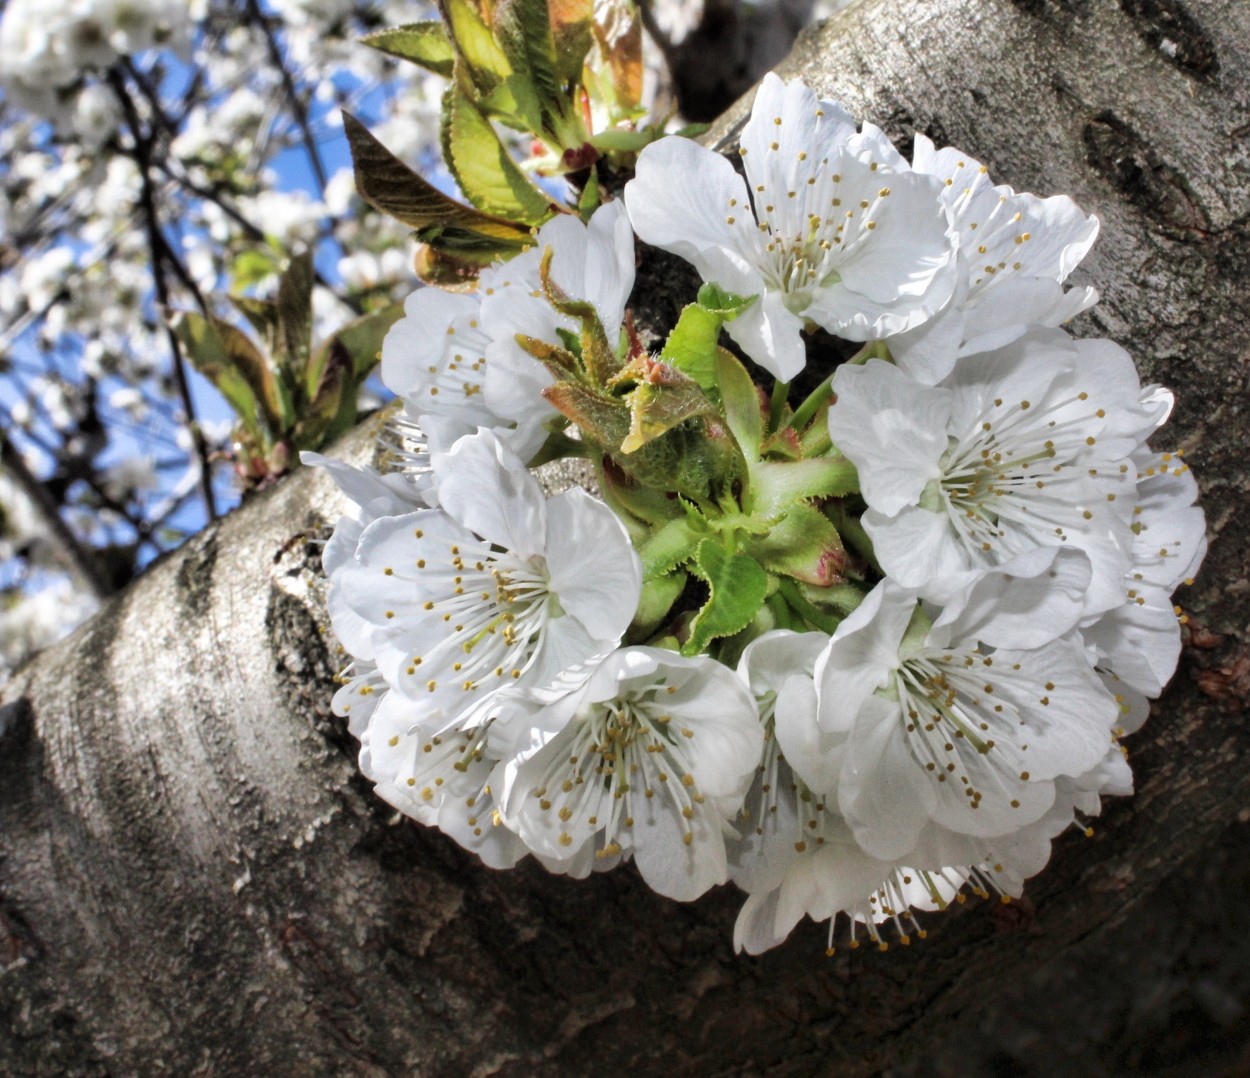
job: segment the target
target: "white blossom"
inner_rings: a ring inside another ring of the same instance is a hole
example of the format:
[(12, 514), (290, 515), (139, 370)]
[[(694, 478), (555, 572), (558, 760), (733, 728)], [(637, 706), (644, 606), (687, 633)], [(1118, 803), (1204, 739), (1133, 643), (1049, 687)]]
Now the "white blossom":
[(818, 100), (807, 87), (768, 75), (760, 85), (750, 119), (741, 136), (745, 181), (726, 158), (687, 139), (668, 136), (643, 150), (625, 196), (633, 226), (644, 242), (669, 250), (691, 262), (703, 277), (738, 295), (760, 297), (726, 327), (733, 338), (751, 358), (782, 380), (793, 378), (806, 364), (801, 330), (810, 323), (852, 340), (871, 340), (903, 332), (931, 318), (950, 298), (955, 282), (955, 245), (941, 201), (939, 180), (913, 172), (878, 128), (866, 123), (860, 132), (840, 105)]
[(541, 257), (551, 249), (551, 280), (571, 296), (593, 303), (612, 343), (616, 344), (633, 278), (633, 241), (622, 205), (616, 201), (598, 209), (588, 226), (564, 214), (541, 228), (533, 249), (482, 274), (476, 295), (458, 295), (427, 288), (414, 292), (405, 303), (405, 316), (389, 331), (382, 347), (382, 375), (387, 387), (405, 400), (406, 413), (427, 434), (435, 451), (446, 451), (460, 437), (482, 427), (490, 429), (524, 461), (533, 456), (546, 437), (545, 423), (557, 415), (540, 393), (551, 380), (537, 360), (522, 350), (515, 340), (517, 333), (559, 345), (558, 329), (578, 330), (576, 321), (556, 311), (543, 295), (540, 277)]
[(649, 887), (676, 900), (691, 900), (728, 877), (723, 828), (736, 812), (759, 758), (762, 732), (752, 699), (733, 671), (706, 656), (687, 658), (661, 649), (633, 647), (615, 651), (594, 669), (581, 687), (537, 708), (524, 708), (510, 716), (506, 704), (500, 722), (523, 728), (522, 736), (512, 735), (520, 751), (501, 767), (503, 820), (553, 869), (582, 877), (599, 860), (632, 856)]
[(902, 369), (923, 382), (936, 382), (948, 375), (958, 356), (998, 348), (1023, 334), (1031, 323), (1057, 327), (1097, 302), (1097, 292), (1089, 287), (1065, 290), (1062, 284), (1092, 246), (1098, 234), (1098, 218), (1086, 214), (1066, 195), (1043, 199), (991, 183), (986, 166), (951, 146), (938, 151), (927, 137), (917, 133), (912, 168), (942, 181), (942, 200), (959, 235), (958, 281), (952, 301), (935, 317), (916, 328), (889, 338), (890, 351)]
[(1094, 661), (1122, 706), (1121, 726), (1127, 733), (1137, 730), (1149, 712), (1147, 700), (1159, 696), (1174, 673), (1181, 652), (1180, 609), (1173, 606), (1172, 594), (1181, 584), (1191, 582), (1206, 553), (1205, 517), (1195, 503), (1199, 487), (1180, 454), (1166, 452), (1156, 453), (1142, 447), (1131, 458), (1137, 480), (1137, 503), (1133, 508), (1131, 565), (1123, 581), (1122, 602), (1082, 628), (1082, 637), (1093, 650)]
[(613, 649), (631, 620), (639, 597), (640, 565), (622, 526), (610, 510), (579, 488), (545, 500), (536, 480), (488, 431), (460, 440), (440, 463), (439, 507), (378, 518), (362, 529), (351, 562), (334, 570), (346, 605), (367, 625), (372, 657), (392, 691), (420, 704), (422, 720), (430, 730), (453, 726), (460, 716), (503, 686), (542, 684), (570, 666)]
[(884, 861), (908, 856), (930, 822), (958, 835), (992, 838), (1008, 835), (1041, 818), (1054, 805), (1056, 780), (1089, 772), (1107, 752), (1119, 710), (1085, 659), (1081, 643), (1071, 631), (1080, 617), (1090, 573), (1088, 560), (1078, 550), (1039, 549), (981, 575), (961, 599), (930, 622), (913, 592), (885, 579), (839, 627), (814, 668), (819, 728), (845, 739), (845, 754), (838, 777), (838, 805), (861, 848)]
[(886, 575), (939, 601), (957, 592), (971, 572), (1003, 563), (1017, 553), (1038, 547), (1072, 545), (1086, 552), (1095, 567), (1086, 610), (1090, 614), (1119, 605), (1128, 564), (1136, 477), (1129, 458), (1142, 437), (1156, 426), (1158, 403), (1142, 391), (1130, 356), (1109, 341), (1073, 341), (1060, 330), (1036, 329), (1002, 349), (963, 358), (938, 386), (923, 385), (882, 360), (838, 368), (832, 385), (838, 401), (828, 414), (832, 441), (856, 464), (867, 508), (862, 520)]

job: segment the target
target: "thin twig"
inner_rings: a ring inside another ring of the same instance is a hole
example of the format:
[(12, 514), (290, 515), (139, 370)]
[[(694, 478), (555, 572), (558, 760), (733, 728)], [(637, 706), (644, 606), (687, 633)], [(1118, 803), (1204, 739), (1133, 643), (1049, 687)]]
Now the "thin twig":
[(302, 142), (323, 197), (327, 186), (327, 176), (311, 129), (307, 110), (295, 84), (270, 23), (260, 7), (258, 0), (249, 0), (249, 10), (265, 37), (270, 57), (280, 75), (291, 111), (300, 130)]
[[(164, 269), (166, 258), (171, 259), (176, 271), (186, 272), (180, 261), (175, 257), (161, 229), (151, 173), (151, 138), (146, 136), (123, 77), (119, 71), (112, 69), (109, 73), (109, 80), (121, 104), (135, 144), (135, 159), (141, 178), (141, 199), (152, 258), (152, 270), (159, 315), (163, 322), (170, 307), (170, 296)], [(168, 322), (164, 322), (164, 330), (171, 350), (175, 380), (200, 466), (200, 487), (209, 520), (216, 520), (218, 515), (212, 484), (212, 474), (207, 443), (197, 419), (180, 341)], [(205, 303), (192, 281), (191, 290), (203, 309)]]

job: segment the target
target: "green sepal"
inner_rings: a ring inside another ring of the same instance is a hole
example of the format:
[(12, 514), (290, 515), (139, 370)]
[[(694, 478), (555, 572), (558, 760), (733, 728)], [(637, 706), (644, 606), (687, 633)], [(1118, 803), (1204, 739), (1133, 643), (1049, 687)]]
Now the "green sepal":
[(443, 24), (435, 19), (407, 24), (370, 33), (359, 39), (361, 43), (394, 57), (414, 63), (435, 74), (447, 78), (452, 76), (455, 57), (455, 50)]
[(846, 560), (846, 554), (837, 530), (829, 519), (812, 505), (800, 504), (791, 507), (782, 519), (763, 537), (748, 539), (744, 549), (767, 570), (822, 587), (828, 587), (842, 581)]
[(716, 354), (716, 379), (720, 390), (722, 407), (727, 424), (748, 463), (759, 459), (764, 430), (763, 410), (764, 406), (757, 387), (740, 361), (726, 350), (720, 349)]
[(684, 655), (696, 655), (704, 652), (712, 640), (734, 635), (749, 625), (765, 601), (769, 585), (769, 576), (760, 565), (745, 554), (727, 552), (715, 539), (705, 539), (700, 544), (691, 570), (708, 584), (709, 592), (708, 600), (689, 624), (689, 637), (681, 649)]
[(628, 639), (636, 641), (644, 640), (659, 627), (685, 589), (689, 578), (685, 572), (678, 571), (661, 576), (644, 580), (637, 610), (628, 632)]

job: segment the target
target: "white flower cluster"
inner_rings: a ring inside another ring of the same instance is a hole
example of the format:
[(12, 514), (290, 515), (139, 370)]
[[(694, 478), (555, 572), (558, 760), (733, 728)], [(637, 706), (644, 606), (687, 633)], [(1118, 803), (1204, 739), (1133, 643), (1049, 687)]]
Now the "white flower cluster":
[(0, 21), (0, 83), (13, 101), (31, 112), (52, 118), (67, 116), (86, 70), (105, 70), (120, 57), (140, 53), (157, 46), (183, 50), (188, 45), (195, 5), (175, 0), (65, 0), (49, 5), (26, 0), (10, 0)]
[[(546, 224), (530, 251), (485, 273), (475, 295), (417, 291), (383, 346), (383, 377), (404, 404), (397, 472), (380, 476), (323, 460), (358, 510), (341, 521), (325, 553), (333, 628), (355, 659), (334, 702), (362, 743), (361, 767), (387, 801), (503, 868), (531, 853), (552, 870), (580, 877), (630, 858), (655, 891), (685, 901), (731, 879), (749, 895), (734, 932), (737, 948), (755, 953), (781, 943), (800, 919), (844, 920), (882, 946), (919, 931), (912, 911), (941, 908), (964, 889), (1012, 897), (1046, 863), (1053, 838), (1132, 786), (1119, 737), (1138, 728), (1177, 664), (1181, 637), (1170, 594), (1194, 573), (1206, 547), (1196, 484), (1179, 457), (1146, 446), (1171, 409), (1170, 393), (1141, 385), (1128, 354), (1108, 341), (1074, 340), (1059, 326), (1097, 298), (1062, 283), (1092, 244), (1099, 225), (1066, 198), (1041, 199), (993, 184), (978, 161), (920, 138), (910, 166), (881, 133), (801, 86), (766, 78), (741, 139), (742, 175), (723, 157), (677, 137), (645, 149), (622, 202)], [(634, 278), (634, 236), (688, 259), (732, 312), (724, 327), (744, 354), (783, 383), (806, 366), (805, 333), (816, 327), (867, 346), (796, 409), (763, 391), (713, 339), (704, 364), (680, 326), (656, 355), (642, 349), (625, 309)], [(558, 443), (597, 466), (603, 500), (576, 489), (547, 498), (525, 464)], [(625, 400), (634, 410), (628, 439), (604, 441)], [(639, 463), (642, 447), (666, 446), (660, 469)]]

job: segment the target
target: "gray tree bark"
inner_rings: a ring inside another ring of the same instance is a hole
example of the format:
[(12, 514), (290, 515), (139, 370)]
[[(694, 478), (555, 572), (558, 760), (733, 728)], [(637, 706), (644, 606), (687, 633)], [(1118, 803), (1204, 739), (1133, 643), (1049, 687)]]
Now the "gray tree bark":
[[(1250, 5), (1216, 0), (881, 0), (856, 6), (805, 38), (783, 68), (904, 139), (914, 127), (986, 161), (995, 179), (1043, 193), (1068, 192), (1103, 219), (1103, 236), (1084, 273), (1104, 294), (1080, 331), (1113, 337), (1134, 352), (1145, 375), (1175, 387), (1181, 403), (1169, 429), (1201, 479), (1213, 544), (1202, 577), (1178, 599), (1190, 613), (1188, 650), (1175, 683), (1132, 746), (1139, 793), (1109, 810), (1092, 840), (1065, 838), (1021, 905), (965, 908), (927, 920), (927, 943), (823, 958), (823, 930), (809, 924), (780, 949), (758, 959), (733, 956), (729, 936), (740, 898), (728, 888), (685, 907), (650, 894), (630, 868), (579, 883), (528, 866), (505, 874), (485, 869), (439, 834), (394, 821), (355, 771), (354, 743), (328, 709), (338, 657), (324, 627), (315, 539), (337, 515), (337, 501), (322, 474), (301, 472), (168, 556), (80, 631), (21, 670), (0, 697), (0, 1072), (16, 1074), (536, 1075), (617, 1073), (724, 1074), (1236, 1073), (1248, 1070), (1250, 950), (1244, 929), (1250, 738), (1243, 704), (1250, 685), (1246, 389), (1250, 363)], [(637, 298), (655, 312), (676, 301), (653, 268)], [(365, 453), (366, 430), (345, 451)]]

